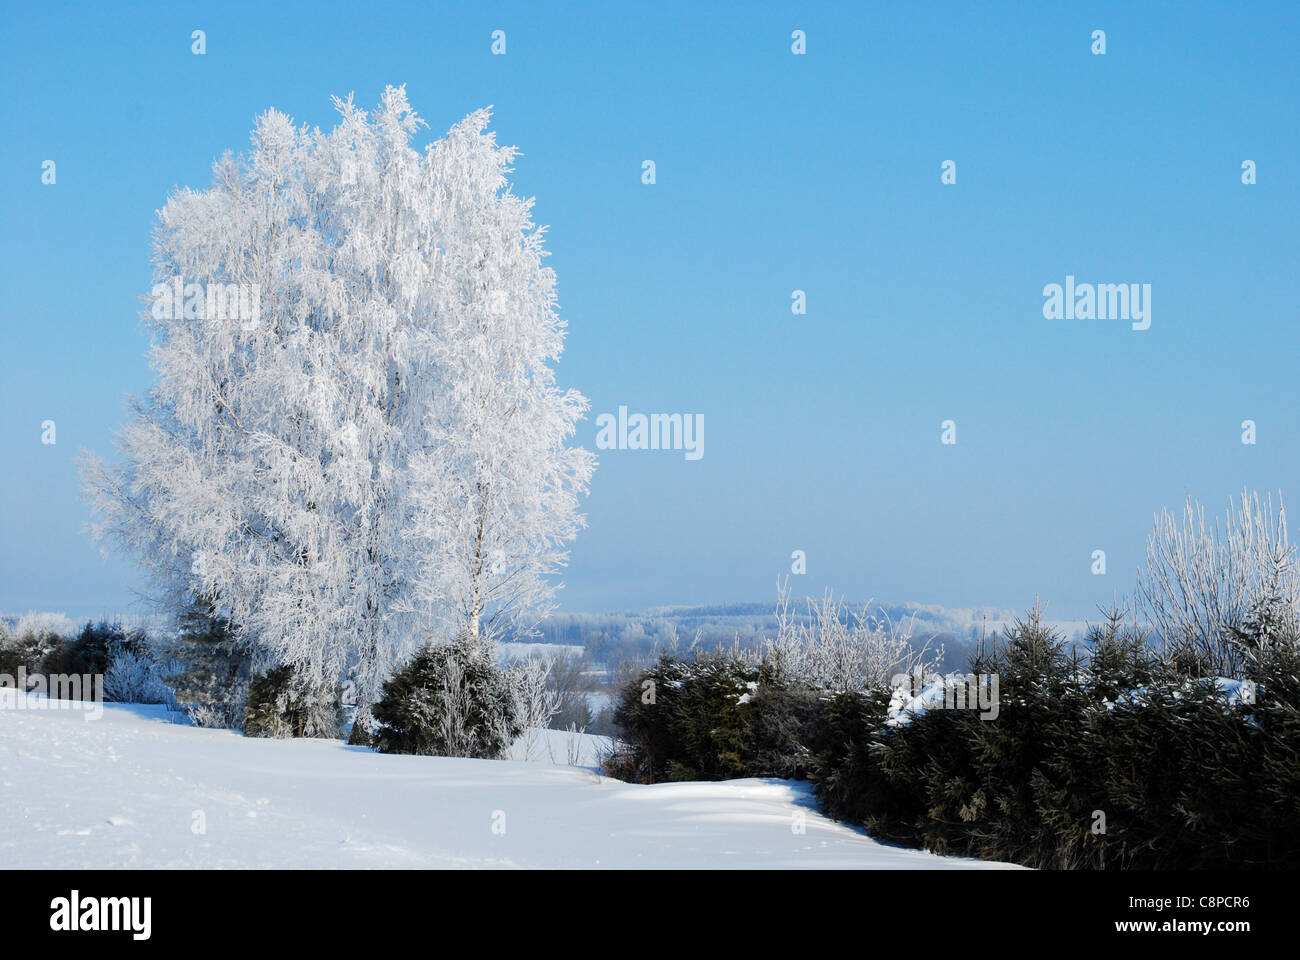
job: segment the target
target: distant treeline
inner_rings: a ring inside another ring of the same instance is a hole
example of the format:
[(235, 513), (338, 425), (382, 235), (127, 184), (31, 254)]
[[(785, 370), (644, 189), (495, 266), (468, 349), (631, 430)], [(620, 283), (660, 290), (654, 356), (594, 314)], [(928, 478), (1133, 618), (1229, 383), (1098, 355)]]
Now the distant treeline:
[[(744, 650), (756, 650), (779, 630), (773, 601), (654, 608), (614, 613), (554, 613), (538, 626), (540, 642), (583, 646), (592, 665), (613, 671), (627, 664), (645, 664), (656, 659), (661, 652), (708, 651), (738, 647)], [(962, 669), (983, 633), (996, 634), (1014, 615), (1002, 610), (959, 610), (911, 604), (844, 604), (843, 618), (861, 615), (882, 618), (911, 633), (911, 642), (919, 649), (928, 644), (930, 651), (943, 650), (941, 662), (946, 669)], [(794, 603), (796, 616), (803, 614), (802, 604)]]

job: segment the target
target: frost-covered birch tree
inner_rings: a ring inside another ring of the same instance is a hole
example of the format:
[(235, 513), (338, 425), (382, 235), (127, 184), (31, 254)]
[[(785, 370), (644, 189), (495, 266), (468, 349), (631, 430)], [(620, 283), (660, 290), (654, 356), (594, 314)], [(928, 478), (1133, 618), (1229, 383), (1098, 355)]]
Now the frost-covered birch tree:
[(374, 115), (336, 98), (340, 121), (330, 133), (298, 126), (273, 109), (257, 119), (248, 155), (218, 160), (210, 189), (175, 191), (157, 217), (153, 259), (155, 284), (146, 313), (156, 384), (132, 406), (111, 465), (86, 455), (82, 472), (98, 536), (134, 554), (177, 610), (185, 593), (206, 599), (237, 626), (263, 666), (290, 665), (298, 686), (328, 697), (345, 676), (353, 679), (364, 716), (392, 665), (420, 644), (510, 623), (544, 607), (582, 518), (577, 509), (595, 465), (590, 452), (565, 446), (587, 406), (581, 394), (558, 388), (549, 364), (560, 357), (564, 331), (531, 202), (513, 195), (506, 178), (516, 151), (495, 143), (486, 109), (473, 113), (421, 152), (411, 144), (421, 124), (401, 88), (389, 87)]
[(434, 291), (434, 312), (445, 319), (437, 349), (446, 385), (426, 414), (427, 445), (411, 457), (414, 516), (408, 534), (422, 557), (417, 596), (433, 599), (451, 633), (493, 640), (507, 630), (532, 629), (526, 618), (545, 612), (554, 587), (545, 575), (566, 563), (565, 545), (583, 522), (576, 509), (594, 468), (594, 457), (585, 449), (564, 447), (588, 403), (578, 392), (557, 390), (549, 362), (560, 355), (565, 324), (557, 316), (553, 272), (541, 266), (543, 230), (530, 230), (530, 202), (502, 192), (512, 149), (485, 150), (480, 130), (488, 115), (480, 113), (456, 128), (430, 160), (433, 179), (470, 187), (447, 200), (447, 214), (458, 227), (446, 240), (447, 282)]

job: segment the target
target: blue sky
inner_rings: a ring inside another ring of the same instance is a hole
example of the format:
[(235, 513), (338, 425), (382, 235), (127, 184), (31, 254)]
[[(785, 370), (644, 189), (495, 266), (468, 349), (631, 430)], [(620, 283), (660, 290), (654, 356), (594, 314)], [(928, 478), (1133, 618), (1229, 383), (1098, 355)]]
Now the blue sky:
[[(126, 612), (139, 579), (128, 560), (101, 558), (86, 536), (73, 459), (82, 447), (109, 453), (125, 395), (149, 385), (137, 296), (148, 291), (151, 220), (172, 188), (207, 186), (211, 161), (225, 149), (245, 149), (254, 116), (271, 105), (310, 125), (332, 126), (331, 93), (374, 105), (386, 83), (402, 84), (435, 136), (473, 109), (492, 103), (499, 141), (519, 145), (515, 190), (536, 197), (570, 334), (558, 377), (593, 400), (578, 439), (594, 448), (598, 412), (703, 413), (706, 456), (690, 462), (679, 452), (603, 450), (562, 596), (565, 610), (766, 599), (797, 548), (808, 555), (794, 592), (968, 606), (1025, 607), (1039, 594), (1057, 617), (1082, 617), (1131, 584), (1153, 513), (1191, 493), (1219, 512), (1243, 485), (1297, 499), (1300, 156), (1296, 4), (674, 4), (4, 4), (0, 72), (7, 98), (0, 124), (0, 611)], [(1070, 274), (1084, 282), (1152, 284), (1152, 328), (1138, 332), (1121, 320), (1044, 320), (1042, 287)], [(1107, 550), (1108, 574), (1091, 574), (1092, 550)], [(957, 444), (940, 444), (942, 420), (957, 421)], [(807, 291), (807, 315), (791, 314), (792, 290)], [(792, 30), (807, 32), (807, 55), (790, 53)], [(1240, 422), (1257, 421), (1257, 444), (1242, 445)], [(206, 55), (190, 53), (192, 30), (206, 30)], [(957, 162), (957, 184), (940, 184), (942, 161)], [(1094, 29), (1106, 30), (1106, 55), (1089, 52)], [(1258, 183), (1241, 184), (1242, 160), (1256, 162)], [(57, 184), (41, 184), (41, 163), (57, 162)], [(495, 29), (506, 31), (506, 56), (489, 51)], [(40, 443), (45, 419), (57, 422), (57, 444)], [(656, 162), (656, 184), (640, 182), (645, 159)]]

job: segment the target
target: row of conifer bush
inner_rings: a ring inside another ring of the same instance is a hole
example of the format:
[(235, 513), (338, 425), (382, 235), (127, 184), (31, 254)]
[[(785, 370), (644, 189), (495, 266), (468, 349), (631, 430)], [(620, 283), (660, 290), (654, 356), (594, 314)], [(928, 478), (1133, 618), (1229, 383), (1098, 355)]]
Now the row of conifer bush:
[(731, 652), (665, 657), (623, 687), (615, 716), (624, 740), (608, 761), (607, 774), (634, 781), (775, 777), (809, 779), (826, 814), (864, 827), (875, 837), (946, 854), (1014, 862), (1038, 868), (1247, 868), (1300, 867), (1300, 667), (1293, 643), (1272, 643), (1265, 624), (1237, 637), (1248, 685), (1225, 685), (1182, 662), (1160, 657), (1115, 614), (1090, 632), (1083, 653), (1070, 649), (1036, 609), (1007, 628), (998, 642), (972, 656), (971, 673), (999, 677), (999, 706), (995, 719), (972, 709), (930, 709), (891, 723), (889, 690), (831, 690), (791, 679), (774, 663)]

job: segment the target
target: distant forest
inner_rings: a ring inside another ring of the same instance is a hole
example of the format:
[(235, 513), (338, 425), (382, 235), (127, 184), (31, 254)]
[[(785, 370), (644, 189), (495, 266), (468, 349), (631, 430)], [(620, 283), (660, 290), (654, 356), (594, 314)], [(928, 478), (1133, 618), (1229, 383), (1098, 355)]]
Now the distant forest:
[[(776, 634), (777, 620), (773, 602), (757, 602), (650, 608), (645, 610), (601, 614), (555, 612), (538, 626), (540, 642), (584, 647), (589, 663), (613, 671), (624, 665), (645, 663), (665, 651), (683, 652), (693, 646), (707, 651), (736, 645), (750, 650)], [(942, 648), (944, 669), (965, 670), (968, 656), (985, 629), (991, 638), (1014, 616), (1012, 611), (991, 609), (953, 609), (913, 604), (883, 604), (845, 603), (846, 613), (884, 618), (898, 626), (911, 625), (911, 636), (914, 647)], [(1081, 639), (1085, 625), (1073, 620), (1055, 624), (1067, 638)], [(807, 613), (803, 602), (793, 602), (791, 612), (796, 615)]]

